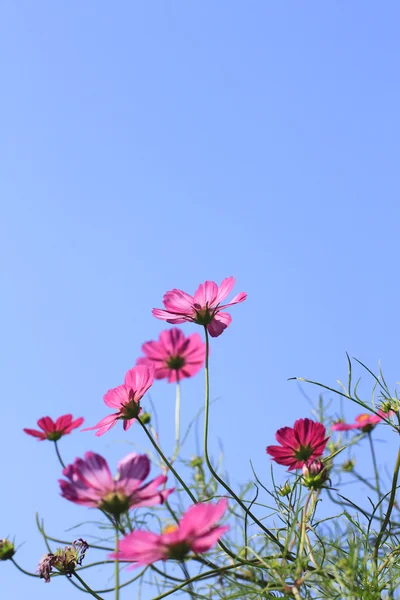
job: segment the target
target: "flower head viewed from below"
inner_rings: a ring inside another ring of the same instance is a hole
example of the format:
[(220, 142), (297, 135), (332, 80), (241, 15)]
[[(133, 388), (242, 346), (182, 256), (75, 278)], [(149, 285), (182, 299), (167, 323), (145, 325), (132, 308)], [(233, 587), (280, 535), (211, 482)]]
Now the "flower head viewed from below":
[(170, 559), (183, 560), (190, 551), (197, 553), (204, 553), (213, 547), (224, 533), (229, 530), (229, 526), (217, 526), (216, 524), (223, 516), (227, 508), (227, 499), (223, 498), (215, 504), (209, 503), (199, 503), (192, 506), (185, 512), (177, 526), (167, 527), (162, 534), (156, 534), (151, 532), (139, 530), (133, 531), (120, 541), (119, 552), (112, 554), (110, 558), (133, 562), (132, 568), (151, 564), (157, 561)]
[(92, 452), (86, 452), (84, 459), (76, 458), (73, 464), (68, 465), (63, 471), (64, 479), (59, 480), (62, 496), (68, 500), (77, 504), (94, 508), (99, 508), (115, 516), (125, 513), (131, 508), (148, 507), (163, 503), (173, 490), (159, 490), (158, 488), (167, 482), (167, 477), (163, 475), (158, 476), (147, 484), (143, 484), (150, 471), (150, 461), (146, 454), (131, 453), (118, 463), (118, 471), (117, 476), (113, 478), (107, 463), (103, 457)]
[(126, 432), (134, 422), (141, 412), (140, 400), (152, 385), (154, 381), (154, 367), (150, 367), (146, 365), (138, 365), (129, 370), (126, 374), (124, 384), (110, 390), (105, 394), (104, 399), (105, 404), (111, 408), (118, 409), (118, 412), (105, 417), (94, 426), (83, 429), (83, 431), (93, 430), (97, 429), (96, 436), (101, 436), (115, 426), (118, 420), (123, 420), (123, 428)]
[(372, 429), (384, 419), (390, 417), (392, 413), (386, 413), (381, 410), (378, 410), (378, 415), (374, 414), (366, 413), (360, 414), (355, 418), (355, 422), (350, 424), (340, 421), (335, 423), (330, 427), (334, 431), (345, 431), (358, 429), (365, 433), (372, 431)]
[(137, 359), (137, 364), (152, 366), (155, 368), (154, 375), (156, 379), (162, 379), (167, 378), (169, 383), (179, 381), (193, 376), (203, 367), (205, 360), (205, 344), (197, 333), (185, 337), (184, 333), (178, 328), (162, 331), (158, 341), (149, 341), (143, 344), (142, 349), (145, 356)]
[(205, 326), (212, 337), (218, 337), (230, 325), (232, 318), (229, 313), (222, 311), (226, 308), (235, 304), (243, 302), (246, 298), (247, 294), (243, 292), (236, 295), (229, 303), (221, 305), (221, 303), (228, 295), (232, 290), (236, 280), (232, 277), (228, 277), (222, 281), (220, 287), (214, 281), (207, 281), (201, 284), (192, 296), (181, 290), (176, 289), (166, 292), (163, 298), (163, 302), (165, 309), (153, 309), (152, 313), (156, 318), (167, 321), (172, 324), (179, 324), (187, 321), (199, 324)]
[(36, 437), (40, 441), (48, 440), (53, 441), (57, 441), (63, 436), (71, 433), (75, 429), (79, 427), (84, 422), (84, 418), (81, 417), (74, 420), (71, 414), (67, 414), (58, 418), (55, 422), (48, 416), (42, 418), (37, 421), (37, 425), (42, 431), (24, 428), (23, 431), (29, 435)]
[(271, 445), (266, 448), (267, 453), (271, 456), (274, 461), (281, 465), (287, 466), (291, 470), (302, 468), (305, 462), (320, 457), (323, 453), (328, 439), (324, 425), (307, 418), (296, 420), (293, 427), (284, 427), (278, 430), (275, 435), (276, 439), (280, 445), (279, 446)]

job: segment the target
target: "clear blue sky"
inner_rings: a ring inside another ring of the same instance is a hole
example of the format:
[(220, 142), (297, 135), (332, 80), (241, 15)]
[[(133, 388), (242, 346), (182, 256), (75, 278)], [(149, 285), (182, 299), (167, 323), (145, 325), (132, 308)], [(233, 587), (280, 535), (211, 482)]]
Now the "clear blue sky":
[[(399, 220), (400, 83), (398, 75), (400, 7), (396, 1), (310, 2), (141, 2), (88, 0), (84, 2), (4, 1), (0, 9), (1, 113), (0, 151), (2, 291), (2, 359), (0, 536), (16, 534), (18, 543), (28, 540), (17, 556), (22, 565), (34, 569), (44, 550), (34, 526), (34, 512), (39, 509), (52, 533), (61, 536), (63, 530), (88, 516), (58, 496), (57, 480), (60, 470), (49, 444), (40, 444), (22, 433), (22, 427), (33, 427), (38, 417), (71, 412), (91, 425), (107, 413), (101, 399), (107, 389), (120, 383), (126, 370), (134, 364), (143, 341), (155, 338), (165, 325), (151, 316), (151, 307), (160, 307), (163, 293), (175, 286), (191, 292), (204, 280), (236, 276), (236, 291), (248, 291), (248, 301), (232, 309), (233, 325), (212, 344), (212, 412), (211, 439), (215, 455), (221, 438), (233, 482), (250, 478), (249, 458), (268, 483), (270, 462), (264, 453), (277, 428), (309, 414), (309, 406), (290, 376), (301, 375), (333, 384), (346, 376), (345, 350), (374, 367), (380, 359), (391, 384), (399, 379)], [(0, 564), (2, 595), (70, 599), (70, 586), (58, 580), (48, 585), (21, 577), (10, 565)], [(118, 428), (98, 440), (92, 433), (78, 433), (63, 440), (62, 449), (67, 462), (89, 449), (103, 453), (114, 463), (131, 449), (114, 441), (127, 439)], [(174, 387), (158, 382), (151, 392), (159, 412), (164, 440), (172, 446)], [(202, 376), (183, 386), (183, 421), (188, 420), (202, 403)], [(391, 443), (380, 448), (381, 462), (390, 458)], [(144, 443), (137, 427), (129, 431), (130, 440)], [(356, 407), (347, 406), (349, 417), (357, 413)], [(304, 389), (315, 398), (317, 389)]]

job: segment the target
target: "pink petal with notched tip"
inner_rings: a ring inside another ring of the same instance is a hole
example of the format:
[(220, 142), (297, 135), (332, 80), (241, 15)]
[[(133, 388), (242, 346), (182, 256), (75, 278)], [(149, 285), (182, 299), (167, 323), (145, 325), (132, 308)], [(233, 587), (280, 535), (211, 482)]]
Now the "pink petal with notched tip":
[(215, 545), (225, 532), (226, 532), (231, 528), (228, 526), (222, 526), (220, 527), (215, 527), (210, 531), (199, 537), (196, 537), (194, 541), (190, 545), (192, 551), (198, 553), (202, 553), (207, 551), (211, 549)]
[(131, 453), (118, 463), (118, 484), (123, 486), (124, 488), (129, 487), (129, 493), (140, 486), (140, 485), (148, 475), (150, 471), (150, 461), (147, 455)]
[(124, 384), (130, 388), (134, 393), (134, 397), (136, 402), (138, 402), (152, 385), (154, 381), (154, 368), (150, 367), (146, 365), (137, 365), (128, 371), (125, 376)]
[(130, 401), (130, 389), (127, 385), (123, 384), (107, 391), (103, 398), (105, 404), (111, 408), (120, 409), (124, 405)]
[(223, 515), (227, 508), (228, 502), (226, 498), (223, 498), (216, 503), (218, 504), (204, 503), (199, 503), (192, 506), (188, 509), (181, 519), (179, 527), (180, 533), (186, 537), (196, 536), (200, 536), (208, 532)]
[(106, 416), (94, 426), (82, 429), (82, 431), (88, 431), (98, 429), (95, 435), (99, 437), (103, 435), (113, 427), (114, 427), (119, 419), (119, 413), (114, 414)]
[(201, 308), (205, 308), (207, 305), (210, 309), (216, 305), (216, 301), (218, 294), (218, 287), (216, 283), (212, 281), (206, 281), (200, 285), (194, 294), (193, 300), (194, 300), (193, 304), (197, 307)]
[(37, 438), (39, 442), (40, 441), (43, 441), (47, 439), (47, 438), (46, 434), (42, 431), (35, 430), (31, 429), (24, 428), (23, 431), (29, 435), (30, 435)]
[(55, 424), (51, 418), (47, 416), (38, 420), (37, 425), (47, 433), (53, 433), (55, 430)]

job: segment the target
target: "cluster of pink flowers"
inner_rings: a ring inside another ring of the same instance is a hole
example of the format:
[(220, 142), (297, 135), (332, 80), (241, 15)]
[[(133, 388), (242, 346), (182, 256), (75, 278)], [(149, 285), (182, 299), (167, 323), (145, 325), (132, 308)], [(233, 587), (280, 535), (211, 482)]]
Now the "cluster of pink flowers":
[[(79, 505), (100, 509), (118, 521), (119, 517), (130, 510), (164, 503), (174, 489), (164, 489), (168, 478), (162, 474), (145, 483), (150, 471), (150, 461), (146, 454), (131, 453), (119, 462), (117, 475), (113, 477), (106, 460), (95, 452), (87, 452), (83, 458), (76, 458), (74, 462), (63, 469), (63, 479), (59, 480), (62, 497)], [(161, 332), (158, 340), (145, 342), (142, 346), (143, 356), (137, 359), (136, 365), (127, 372), (123, 383), (108, 391), (103, 398), (105, 405), (115, 411), (84, 431), (97, 430), (95, 435), (100, 437), (121, 421), (126, 432), (142, 412), (141, 400), (152, 385), (155, 379), (167, 379), (171, 384), (193, 376), (204, 366), (206, 358), (206, 345), (197, 333), (185, 337), (184, 333), (176, 327)], [(223, 498), (217, 503), (197, 503), (187, 510), (177, 525), (169, 526), (160, 534), (136, 530), (121, 540), (118, 550), (112, 557), (131, 562), (134, 566), (147, 565), (159, 560), (175, 559), (182, 560), (189, 552), (200, 553), (208, 551), (230, 527), (216, 525), (226, 512), (227, 500)], [(211, 281), (203, 282), (192, 296), (181, 290), (174, 289), (166, 293), (163, 300), (165, 310), (153, 309), (154, 316), (169, 323), (176, 324), (187, 321), (202, 325), (213, 338), (219, 336), (231, 323), (231, 316), (223, 309), (246, 300), (246, 293), (237, 294), (228, 304), (221, 304), (232, 290), (235, 282), (233, 276), (223, 280), (220, 286)], [(73, 420), (71, 415), (64, 415), (53, 422), (49, 416), (37, 421), (41, 431), (29, 429), (23, 431), (41, 440), (57, 441), (83, 423), (83, 417)], [(60, 570), (66, 569), (61, 555), (47, 555), (42, 559), (39, 571), (46, 581), (50, 581), (50, 572), (53, 565)], [(75, 557), (73, 564), (80, 564)]]

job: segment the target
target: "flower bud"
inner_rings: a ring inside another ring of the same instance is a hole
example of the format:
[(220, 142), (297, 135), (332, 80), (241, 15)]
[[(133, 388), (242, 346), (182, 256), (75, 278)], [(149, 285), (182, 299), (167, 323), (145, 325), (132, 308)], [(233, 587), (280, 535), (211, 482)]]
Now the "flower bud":
[(282, 497), (286, 497), (287, 496), (291, 493), (292, 489), (291, 485), (290, 485), (289, 481), (286, 481), (284, 485), (278, 490), (278, 494)]
[(140, 419), (144, 425), (146, 425), (150, 423), (151, 419), (151, 414), (147, 412), (142, 412), (140, 416)]
[(7, 560), (11, 559), (15, 553), (14, 545), (10, 540), (3, 538), (5, 539), (0, 539), (0, 560), (4, 561)]
[(302, 468), (303, 478), (303, 484), (307, 487), (311, 487), (316, 489), (321, 488), (328, 478), (328, 469), (320, 460), (316, 459), (317, 460), (309, 460), (304, 463)]
[(203, 458), (199, 456), (193, 456), (190, 462), (190, 466), (193, 468), (200, 467), (203, 465)]
[(354, 470), (355, 462), (353, 459), (348, 459), (346, 460), (345, 460), (341, 467), (343, 471), (347, 472), (351, 472)]

